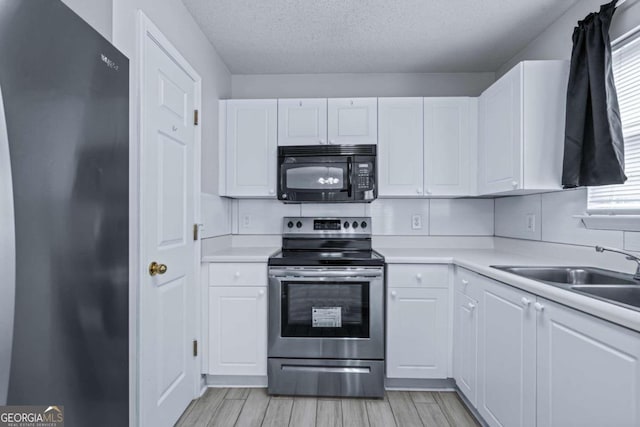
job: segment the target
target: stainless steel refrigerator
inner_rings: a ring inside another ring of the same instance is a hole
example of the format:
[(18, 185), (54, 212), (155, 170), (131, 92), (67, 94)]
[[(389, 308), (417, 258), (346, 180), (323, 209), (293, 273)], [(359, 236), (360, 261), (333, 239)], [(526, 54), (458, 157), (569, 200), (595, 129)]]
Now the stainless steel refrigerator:
[(124, 426), (128, 424), (129, 381), (128, 346), (128, 110), (129, 72), (128, 59), (59, 0), (0, 0), (0, 405), (63, 405), (67, 426)]

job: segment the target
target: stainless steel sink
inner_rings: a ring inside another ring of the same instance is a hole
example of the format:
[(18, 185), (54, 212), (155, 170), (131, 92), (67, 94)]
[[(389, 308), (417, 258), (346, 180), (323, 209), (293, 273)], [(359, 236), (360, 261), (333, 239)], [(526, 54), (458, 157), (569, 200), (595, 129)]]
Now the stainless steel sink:
[(586, 294), (601, 299), (616, 302), (636, 309), (640, 309), (640, 285), (623, 285), (619, 286), (615, 285), (577, 285), (571, 287), (571, 290)]
[(506, 266), (491, 266), (494, 268), (535, 280), (552, 283), (577, 285), (584, 284), (618, 285), (622, 284), (631, 285), (636, 285), (640, 283), (634, 280), (632, 275), (591, 267), (528, 267)]
[(559, 266), (549, 267), (511, 266), (491, 266), (494, 268), (534, 280), (542, 282), (574, 292), (637, 310), (640, 310), (640, 280), (634, 280), (633, 275), (592, 267), (573, 267)]

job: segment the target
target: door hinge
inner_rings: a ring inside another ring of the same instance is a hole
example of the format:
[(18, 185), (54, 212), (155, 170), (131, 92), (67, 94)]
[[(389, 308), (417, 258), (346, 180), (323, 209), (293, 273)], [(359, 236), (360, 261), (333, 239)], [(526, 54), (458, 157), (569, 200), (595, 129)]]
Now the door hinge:
[(198, 354), (198, 342), (197, 340), (193, 340), (193, 355), (195, 358)]
[(198, 110), (194, 110), (194, 125), (198, 125), (199, 123), (199, 114)]
[(193, 227), (193, 240), (196, 241), (198, 240), (199, 232), (199, 224), (194, 224)]

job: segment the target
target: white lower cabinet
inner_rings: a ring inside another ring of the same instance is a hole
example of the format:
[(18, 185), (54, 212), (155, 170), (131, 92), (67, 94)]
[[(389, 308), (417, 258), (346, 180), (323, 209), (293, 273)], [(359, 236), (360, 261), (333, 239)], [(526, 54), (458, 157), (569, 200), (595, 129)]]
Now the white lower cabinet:
[(210, 286), (209, 291), (209, 359), (208, 370), (210, 375), (232, 375), (263, 376), (267, 374), (267, 287), (239, 286)]
[(537, 329), (537, 398), (537, 426), (578, 426), (585, 427), (610, 426), (623, 427), (640, 426), (640, 334), (568, 308), (539, 298), (539, 309)]
[(492, 426), (514, 427), (519, 426), (535, 426), (536, 406), (536, 319), (534, 307), (535, 296), (505, 285), (489, 280), (482, 280), (482, 289), (479, 303), (481, 307), (479, 314), (478, 396), (477, 409), (484, 419)]
[(551, 427), (578, 426), (583, 427), (612, 426), (621, 427), (640, 426), (640, 334), (559, 304), (551, 302), (513, 287), (457, 268), (455, 282), (454, 309), (454, 376), (457, 386), (490, 426), (530, 426)]
[(449, 333), (448, 320), (449, 291), (445, 288), (419, 288), (389, 287), (388, 292), (387, 319), (387, 337), (386, 372), (388, 378), (408, 378), (421, 379), (446, 378), (448, 369), (448, 337)]
[(454, 346), (453, 350), (454, 360), (454, 378), (458, 386), (462, 392), (473, 405), (476, 405), (477, 399), (477, 373), (478, 351), (478, 302), (470, 297), (456, 290), (454, 297)]

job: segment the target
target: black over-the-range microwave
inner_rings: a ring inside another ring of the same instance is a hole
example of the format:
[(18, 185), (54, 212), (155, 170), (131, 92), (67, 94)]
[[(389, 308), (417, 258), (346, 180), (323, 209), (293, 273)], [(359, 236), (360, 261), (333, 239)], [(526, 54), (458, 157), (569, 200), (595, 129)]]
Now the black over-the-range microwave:
[(322, 146), (284, 146), (278, 147), (278, 199), (289, 203), (312, 202), (372, 202), (377, 196), (376, 145), (324, 145)]

